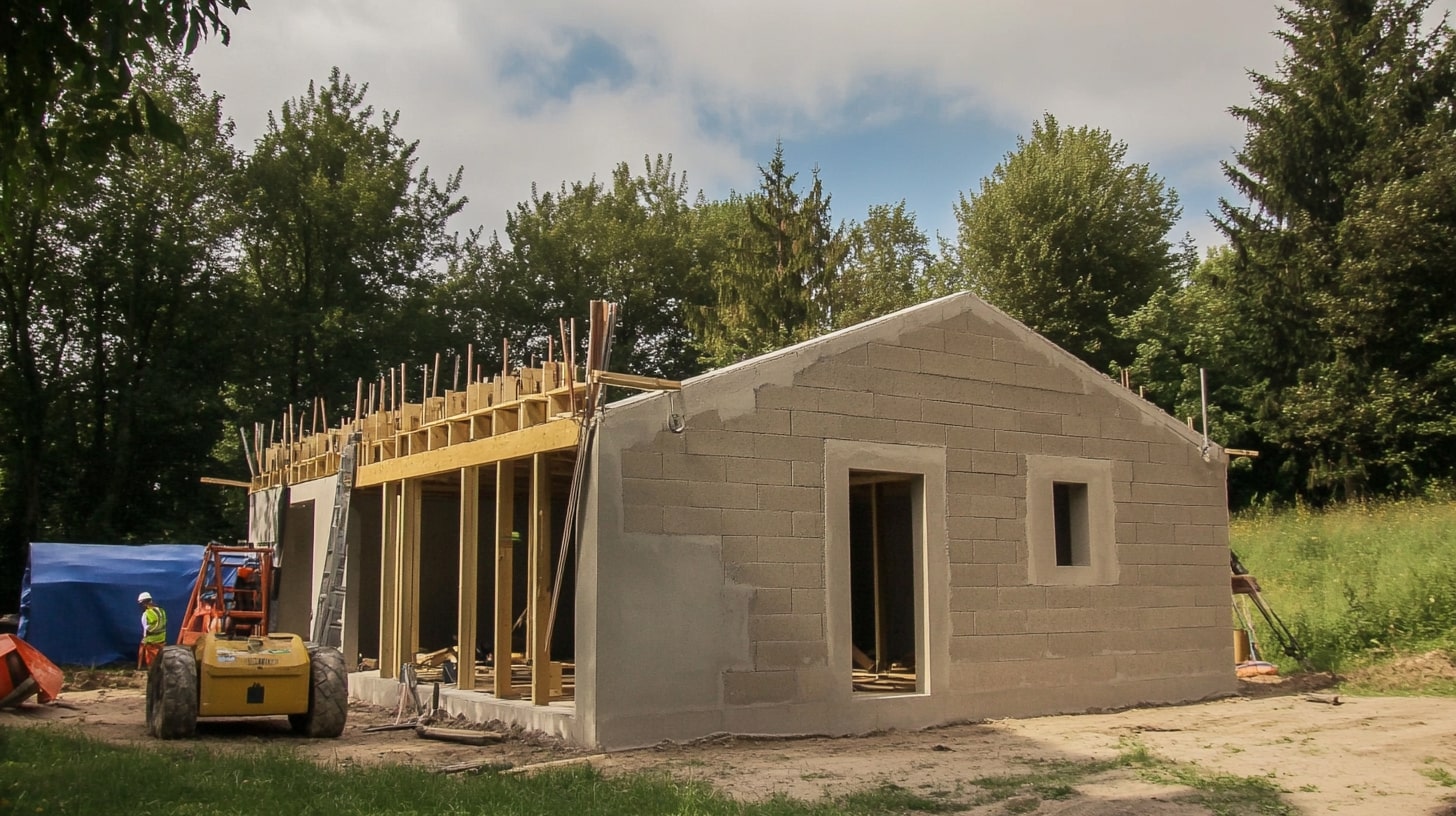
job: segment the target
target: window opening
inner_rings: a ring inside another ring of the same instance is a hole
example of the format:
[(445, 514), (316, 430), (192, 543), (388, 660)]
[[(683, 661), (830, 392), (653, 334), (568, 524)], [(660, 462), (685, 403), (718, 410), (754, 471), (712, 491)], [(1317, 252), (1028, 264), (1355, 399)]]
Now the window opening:
[(1057, 566), (1087, 566), (1091, 564), (1088, 515), (1088, 485), (1083, 483), (1054, 482), (1052, 486), (1056, 562)]

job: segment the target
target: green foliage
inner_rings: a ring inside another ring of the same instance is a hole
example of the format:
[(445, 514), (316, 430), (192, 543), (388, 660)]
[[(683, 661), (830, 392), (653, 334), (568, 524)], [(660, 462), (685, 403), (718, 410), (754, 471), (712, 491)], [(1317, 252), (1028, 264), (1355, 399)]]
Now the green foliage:
[(305, 95), (284, 103), (244, 165), (242, 204), (244, 216), (242, 272), (256, 319), (250, 323), (251, 369), (243, 372), (238, 408), (264, 412), (322, 396), (335, 408), (352, 407), (356, 380), (439, 349), (444, 332), (429, 303), (441, 276), (440, 267), (456, 252), (456, 236), (447, 230), (447, 220), (461, 209), (459, 169), (440, 187), (426, 169), (416, 172), (416, 143), (408, 143), (397, 133), (398, 113), (378, 113), (363, 101), (367, 90), (335, 68), (322, 88), (311, 83)]
[(1447, 26), (1424, 27), (1430, 0), (1372, 0), (1360, 3), (1302, 0), (1281, 11), (1288, 51), (1275, 76), (1254, 75), (1257, 93), (1250, 105), (1233, 110), (1249, 126), (1245, 145), (1224, 169), (1245, 203), (1222, 202), (1219, 224), (1233, 246), (1232, 262), (1216, 284), (1234, 311), (1226, 326), (1249, 337), (1238, 376), (1252, 390), (1245, 402), (1267, 453), (1274, 454), (1287, 482), (1318, 499), (1417, 488), (1424, 480), (1450, 475), (1456, 460), (1456, 287), (1450, 286), (1449, 259), (1456, 244), (1456, 45)]
[[(1261, 585), (1267, 600), (1293, 631), (1318, 669), (1335, 671), (1403, 651), (1456, 647), (1456, 568), (1448, 555), (1456, 545), (1456, 506), (1448, 501), (1409, 500), (1375, 504), (1353, 504), (1315, 512), (1302, 506), (1286, 511), (1254, 510), (1235, 518), (1230, 530), (1231, 546)], [(1258, 625), (1255, 630), (1270, 660), (1292, 667), (1276, 654), (1275, 640)]]
[(797, 173), (788, 173), (781, 143), (767, 166), (760, 166), (760, 187), (754, 195), (729, 201), (741, 202), (748, 228), (730, 236), (726, 255), (709, 269), (713, 301), (689, 316), (704, 360), (719, 366), (811, 338), (829, 329), (836, 282), (846, 250), (844, 229), (832, 227), (829, 198), (815, 169), (808, 192), (801, 193), (796, 189)]
[[(521, 364), (531, 356), (546, 358), (545, 337), (559, 337), (558, 325), (541, 323), (543, 317), (586, 315), (590, 299), (607, 299), (619, 304), (619, 330), (614, 343), (612, 366), (618, 370), (679, 379), (699, 372), (685, 318), (688, 309), (704, 301), (705, 268), (715, 250), (697, 238), (699, 214), (689, 203), (686, 177), (672, 170), (671, 156), (646, 159), (643, 174), (634, 176), (626, 163), (618, 164), (608, 186), (594, 180), (561, 186), (558, 192), (536, 193), (507, 216), (506, 237), (493, 236), (486, 244), (471, 240), (439, 298), (461, 343), (477, 338), (509, 338)], [(585, 330), (577, 338), (585, 346)]]
[(50, 164), (106, 161), (115, 147), (127, 150), (131, 137), (144, 134), (178, 143), (184, 138), (183, 128), (145, 88), (133, 88), (133, 73), (141, 64), (170, 50), (191, 53), (202, 38), (217, 33), (226, 45), (230, 33), (221, 13), (249, 7), (244, 0), (75, 0), (63, 3), (17, 0), (0, 17), (0, 172), (8, 172), (26, 154)]
[(914, 213), (907, 211), (905, 200), (893, 205), (872, 205), (864, 222), (851, 227), (847, 236), (848, 250), (834, 293), (834, 304), (831, 317), (834, 328), (844, 328), (918, 303), (927, 285), (927, 272), (935, 260), (925, 233), (917, 227)]
[(1108, 132), (1086, 127), (1065, 129), (1049, 114), (1033, 125), (1031, 138), (1018, 137), (1017, 145), (969, 197), (962, 195), (955, 209), (959, 224), (958, 241), (948, 252), (934, 291), (947, 292), (966, 287), (1101, 370), (1132, 357), (1132, 347), (1116, 333), (1114, 320), (1133, 314), (1160, 290), (1173, 288), (1187, 272), (1188, 254), (1166, 238), (1181, 214), (1176, 195), (1145, 165), (1126, 162), (1126, 144), (1114, 141)]

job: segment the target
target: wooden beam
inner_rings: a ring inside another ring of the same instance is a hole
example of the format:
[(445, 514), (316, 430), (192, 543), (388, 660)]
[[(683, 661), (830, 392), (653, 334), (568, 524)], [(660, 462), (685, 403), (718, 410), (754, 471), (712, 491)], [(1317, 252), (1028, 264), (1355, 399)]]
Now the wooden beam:
[(475, 651), (477, 624), (476, 614), (477, 604), (479, 530), (479, 468), (473, 467), (462, 468), (460, 475), (459, 543), (459, 585), (457, 681), (458, 688), (467, 690), (475, 688)]
[(550, 476), (547, 465), (547, 453), (537, 453), (532, 456), (531, 467), (528, 592), (529, 650), (531, 661), (531, 681), (532, 701), (533, 705), (547, 705), (550, 701), (550, 645), (547, 641), (551, 575)]
[(591, 378), (596, 382), (606, 385), (623, 387), (646, 391), (651, 390), (679, 390), (683, 387), (680, 381), (651, 377), (605, 371), (592, 371)]
[(383, 484), (382, 516), (380, 620), (379, 631), (379, 670), (381, 678), (395, 678), (399, 669), (398, 619), (398, 484), (392, 482)]
[(578, 443), (580, 427), (574, 420), (556, 420), (521, 430), (366, 465), (359, 468), (356, 487), (368, 487), (402, 479), (412, 479), (444, 473), (473, 465), (486, 465), (511, 459), (524, 458), (540, 452), (574, 449)]
[(495, 526), (495, 604), (493, 648), (494, 672), (494, 695), (500, 699), (515, 697), (511, 684), (513, 613), (513, 578), (515, 487), (515, 461), (509, 460), (496, 463)]
[(233, 480), (224, 478), (203, 476), (198, 480), (204, 484), (250, 488), (252, 488), (252, 483), (248, 481)]
[(398, 566), (399, 586), (398, 616), (399, 624), (397, 639), (400, 651), (398, 658), (402, 661), (413, 661), (419, 645), (419, 581), (422, 481), (418, 479), (406, 479), (401, 484), (400, 490)]

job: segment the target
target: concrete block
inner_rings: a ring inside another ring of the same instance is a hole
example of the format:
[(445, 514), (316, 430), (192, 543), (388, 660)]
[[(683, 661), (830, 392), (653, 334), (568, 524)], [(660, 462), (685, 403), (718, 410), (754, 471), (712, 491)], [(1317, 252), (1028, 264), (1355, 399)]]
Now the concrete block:
[(793, 520), (791, 512), (753, 509), (722, 509), (719, 532), (725, 535), (793, 536)]
[(975, 635), (982, 635), (1017, 634), (1027, 632), (1027, 612), (1023, 610), (985, 610), (972, 612), (973, 620), (972, 630)]
[(796, 586), (796, 565), (787, 563), (770, 563), (757, 562), (744, 564), (725, 564), (725, 572), (730, 581), (747, 586), (759, 588), (779, 588), (787, 590)]
[[(999, 539), (997, 519), (975, 514), (967, 515), (955, 514), (947, 518), (948, 531), (951, 538), (960, 540)], [(959, 497), (960, 512), (973, 513), (972, 497)]]
[(685, 453), (713, 456), (730, 456), (741, 455), (747, 444), (747, 440), (742, 433), (723, 430), (705, 430), (691, 427), (681, 436), (685, 441)]
[(899, 343), (904, 347), (935, 351), (945, 351), (946, 337), (945, 330), (935, 327), (922, 327), (906, 332), (900, 336)]
[(813, 487), (772, 486), (757, 486), (757, 503), (759, 508), (765, 510), (810, 511), (810, 512), (822, 510), (824, 506), (824, 489)]
[(816, 410), (821, 413), (837, 415), (866, 416), (873, 416), (876, 393), (868, 391), (851, 391), (827, 389), (814, 389), (818, 396), (818, 404)]
[(794, 588), (792, 592), (792, 607), (791, 611), (795, 614), (807, 614), (822, 615), (826, 613), (826, 593), (824, 589), (814, 589)]
[(1011, 475), (1017, 475), (1022, 472), (1023, 453), (1013, 453), (986, 451), (974, 451), (972, 456), (973, 470), (980, 472), (997, 473)]
[(1016, 475), (994, 474), (995, 486), (994, 491), (996, 495), (1014, 498), (1023, 499), (1027, 497), (1027, 480), (1024, 476)]
[(917, 372), (922, 371), (921, 360), (922, 351), (918, 349), (880, 343), (869, 343), (866, 348), (868, 359), (868, 365), (874, 368), (886, 369), (907, 372)]
[(1045, 588), (1045, 608), (1068, 608), (1085, 609), (1091, 605), (1091, 591), (1089, 587), (1083, 586), (1050, 586)]
[[(995, 430), (975, 427), (946, 426), (947, 445), (952, 448), (974, 452), (995, 452)], [(972, 464), (971, 469), (981, 469)], [(973, 464), (976, 457), (972, 456)], [(1011, 467), (1016, 467), (1013, 461)], [(957, 467), (965, 467), (963, 464)]]
[(790, 484), (798, 486), (823, 488), (824, 484), (824, 467), (822, 457), (818, 459), (809, 461), (792, 461), (791, 466), (791, 477)]
[(1026, 611), (1024, 621), (1025, 631), (1047, 633), (1094, 632), (1103, 630), (1101, 623), (1105, 618), (1104, 610), (1077, 608), (1047, 608)]
[(1022, 411), (1018, 416), (1019, 428), (1011, 429), (1031, 433), (1063, 436), (1063, 416), (1056, 414)]
[(1158, 429), (1140, 417), (1135, 419), (1126, 419), (1104, 415), (1100, 419), (1101, 431), (1100, 436), (1105, 439), (1114, 439), (1132, 441), (1155, 442), (1159, 441), (1161, 435)]
[[(1148, 462), (1148, 443), (1143, 441), (1100, 438), (1095, 430), (1091, 433), (1077, 435), (1083, 437), (1084, 456), (1093, 459), (1107, 459), (1131, 462)], [(1100, 425), (1100, 420), (1091, 418), (1090, 422)], [(1131, 471), (1126, 476), (1131, 479)]]
[(1019, 501), (1015, 498), (1003, 496), (974, 496), (971, 503), (972, 511), (979, 515), (994, 518), (1018, 518)]
[(1020, 634), (1014, 635), (970, 636), (951, 637), (950, 657), (953, 662), (980, 664), (994, 662), (1019, 661), (1044, 659), (1047, 655), (1046, 636), (1037, 634)]
[(989, 359), (993, 358), (994, 352), (993, 337), (963, 332), (952, 332), (948, 331), (945, 339), (944, 350), (948, 352), (965, 356)]
[(802, 370), (795, 375), (794, 384), (798, 386), (841, 390), (870, 392), (877, 391), (879, 369), (860, 365), (846, 365), (822, 360)]
[(756, 390), (756, 404), (759, 409), (818, 410), (817, 389), (792, 386), (763, 385)]
[(759, 560), (768, 563), (778, 562), (797, 563), (823, 563), (825, 556), (824, 542), (820, 539), (762, 536), (758, 540)]
[(1020, 430), (1020, 412), (1009, 408), (976, 405), (972, 407), (972, 414), (974, 418), (974, 423), (977, 427), (995, 430)]
[(621, 467), (621, 477), (630, 478), (658, 479), (662, 477), (662, 457), (660, 452), (644, 450), (629, 450), (622, 451), (620, 455)]
[(843, 414), (799, 411), (794, 411), (792, 415), (791, 426), (793, 435), (803, 437), (842, 438), (847, 436), (846, 424), (847, 416)]
[(779, 669), (795, 669), (827, 665), (827, 648), (824, 640), (794, 642), (762, 641), (754, 644), (754, 668), (760, 671)]
[(1149, 462), (1134, 462), (1133, 467), (1133, 481), (1175, 485), (1190, 485), (1199, 486), (1207, 484), (1203, 474), (1198, 471), (1183, 465), (1174, 465)]
[(843, 432), (846, 438), (855, 440), (897, 442), (896, 424), (894, 421), (868, 417), (844, 417)]
[(1038, 366), (1047, 366), (1052, 364), (1046, 354), (1040, 350), (1029, 345), (1020, 338), (998, 338), (993, 340), (993, 355), (995, 359), (1015, 363)]
[(974, 424), (972, 407), (961, 403), (948, 402), (937, 400), (922, 400), (920, 409), (922, 421), (951, 426), (969, 426)]
[(1046, 608), (1046, 601), (1045, 588), (1038, 586), (1024, 586), (1022, 587), (1001, 587), (997, 588), (996, 608), (1003, 610), (1011, 610), (1015, 609), (1026, 610), (1042, 608)]
[(1003, 541), (974, 541), (973, 546), (973, 563), (980, 564), (998, 564), (1013, 563), (1017, 561), (1019, 547), (1016, 543)]
[(1139, 611), (1142, 616), (1141, 627), (1146, 630), (1204, 628), (1221, 630), (1220, 624), (1228, 619), (1218, 608), (1203, 606), (1181, 606)]
[(999, 491), (995, 474), (949, 471), (946, 477), (946, 488), (949, 496), (971, 496), (998, 493)]
[(1149, 461), (1157, 463), (1173, 465), (1186, 465), (1197, 459), (1201, 464), (1201, 458), (1196, 448), (1192, 443), (1182, 440), (1174, 442), (1155, 442), (1149, 444)]
[(663, 521), (663, 507), (655, 505), (650, 506), (626, 504), (622, 507), (623, 519), (623, 531), (627, 533), (660, 534), (664, 532)]
[(1213, 527), (1206, 525), (1183, 524), (1173, 526), (1173, 539), (1177, 544), (1200, 545), (1210, 545), (1214, 543)]
[(921, 408), (923, 400), (885, 394), (876, 394), (873, 399), (875, 416), (883, 419), (920, 421), (922, 417)]
[[(662, 458), (662, 475), (664, 479), (691, 481), (720, 482), (724, 480), (725, 473), (724, 458), (719, 456), (686, 454), (680, 453), (663, 453)], [(760, 437), (751, 437), (756, 440)]]
[(1226, 503), (1226, 497), (1223, 490), (1215, 488), (1180, 485), (1144, 483), (1133, 481), (1131, 501), (1154, 503), (1208, 506)]
[(1062, 368), (1044, 365), (1027, 365), (1017, 364), (1015, 368), (1014, 381), (1017, 385), (1038, 390), (1080, 393), (1084, 392), (1084, 384), (1079, 377)]
[(792, 463), (781, 460), (765, 460), (746, 457), (729, 457), (724, 459), (725, 475), (725, 482), (764, 485), (787, 485), (792, 483)]
[(753, 484), (725, 482), (701, 482), (679, 483), (687, 485), (688, 505), (699, 507), (716, 507), (725, 509), (748, 510), (758, 509), (760, 486)]
[(791, 614), (755, 615), (749, 617), (749, 632), (750, 640), (755, 642), (770, 641), (822, 641), (824, 637), (823, 624), (823, 615)]
[(953, 592), (960, 588), (994, 587), (998, 585), (998, 576), (995, 564), (961, 564), (953, 563), (950, 568)]
[(721, 540), (722, 561), (726, 564), (739, 564), (752, 563), (760, 560), (758, 556), (758, 536), (723, 536)]
[(715, 508), (705, 508), (670, 506), (663, 508), (663, 532), (671, 534), (716, 535), (725, 532), (722, 523), (722, 510)]
[[(1187, 651), (1149, 654), (1120, 655), (1116, 657), (1117, 676), (1121, 678), (1134, 679), (1164, 677), (1180, 677), (1208, 673), (1218, 668), (1228, 671), (1228, 665), (1222, 652), (1206, 651)], [(1229, 652), (1233, 648), (1230, 639)]]
[(955, 585), (950, 589), (950, 608), (953, 613), (959, 612), (964, 613), (993, 610), (997, 608), (997, 597), (998, 589), (993, 585), (977, 586)]
[(824, 566), (822, 562), (810, 564), (804, 563), (794, 564), (793, 579), (792, 587), (798, 589), (825, 589), (825, 581)]
[(770, 616), (787, 615), (792, 613), (792, 588), (759, 588), (753, 592), (753, 596), (750, 606), (750, 614), (757, 616)]
[(781, 671), (725, 672), (723, 676), (724, 700), (727, 705), (747, 705), (790, 702), (794, 699), (797, 691), (797, 679), (795, 671)]
[(790, 436), (766, 435), (752, 435), (754, 457), (765, 459), (794, 460), (802, 460), (822, 463), (824, 456), (823, 439)]
[(1013, 564), (996, 564), (998, 586), (1020, 586), (1029, 583), (1027, 564), (1022, 553), (1018, 551), (1018, 562)]
[(791, 515), (792, 521), (792, 535), (796, 536), (822, 539), (824, 535), (824, 514), (820, 512), (793, 511)]
[(734, 417), (723, 424), (726, 430), (740, 432), (751, 433), (790, 434), (790, 409), (770, 409), (760, 408), (754, 411)]
[(1100, 438), (1100, 419), (1094, 416), (1082, 416), (1067, 414), (1058, 415), (1061, 433), (1065, 435), (1093, 438)]
[(1003, 452), (1060, 456), (1067, 457), (1083, 457), (1082, 439), (1078, 437), (1071, 437), (1049, 434), (1040, 434), (998, 430), (996, 434), (996, 450)]
[(868, 364), (866, 348), (862, 344), (844, 349), (824, 359), (829, 362), (836, 364), (862, 367)]
[(894, 421), (894, 441), (902, 444), (919, 445), (941, 448), (946, 445), (947, 437), (947, 426), (931, 423), (907, 421)]

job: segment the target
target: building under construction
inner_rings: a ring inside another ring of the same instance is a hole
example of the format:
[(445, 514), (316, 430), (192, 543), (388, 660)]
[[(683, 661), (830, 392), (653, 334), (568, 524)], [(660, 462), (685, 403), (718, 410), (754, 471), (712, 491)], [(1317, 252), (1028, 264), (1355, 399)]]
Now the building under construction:
[[(1233, 691), (1224, 452), (1186, 426), (972, 295), (959, 293), (678, 383), (608, 372), (608, 309), (596, 309), (586, 362), (550, 361), (407, 402), (387, 383), (345, 423), (256, 449), (249, 538), (275, 545), (283, 563), (275, 628), (327, 633), (338, 609), (343, 652), (359, 662), (350, 682), (354, 696), (394, 706), (402, 677), (447, 657), (441, 705), (448, 711), (535, 728), (590, 747), (617, 748), (713, 734), (845, 734), (984, 718), (1200, 699)], [(640, 391), (613, 403), (600, 399), (606, 385)]]

